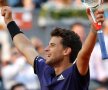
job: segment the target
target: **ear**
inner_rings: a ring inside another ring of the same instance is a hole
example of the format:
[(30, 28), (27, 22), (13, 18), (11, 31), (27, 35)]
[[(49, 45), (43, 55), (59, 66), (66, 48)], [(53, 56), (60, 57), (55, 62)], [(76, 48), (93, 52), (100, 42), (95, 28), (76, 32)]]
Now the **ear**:
[(64, 55), (69, 55), (71, 53), (72, 49), (68, 47), (69, 48), (65, 48), (64, 51)]

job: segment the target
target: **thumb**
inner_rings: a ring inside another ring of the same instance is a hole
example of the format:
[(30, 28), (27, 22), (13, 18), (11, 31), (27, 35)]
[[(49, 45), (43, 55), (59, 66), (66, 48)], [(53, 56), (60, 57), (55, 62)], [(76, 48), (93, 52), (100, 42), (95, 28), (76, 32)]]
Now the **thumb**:
[(89, 19), (92, 24), (93, 22), (93, 21), (92, 17), (90, 13), (90, 8), (87, 8), (86, 11), (88, 18)]
[(86, 11), (87, 15), (90, 15), (90, 8), (87, 8)]
[(3, 15), (5, 19), (11, 18), (10, 17), (11, 15), (10, 8), (4, 7), (4, 9), (3, 7), (1, 11), (2, 17)]
[(2, 7), (1, 11), (1, 15), (4, 16), (5, 16), (5, 12)]
[(8, 16), (10, 16), (10, 12), (6, 12), (8, 13), (5, 13), (5, 19), (11, 18)]

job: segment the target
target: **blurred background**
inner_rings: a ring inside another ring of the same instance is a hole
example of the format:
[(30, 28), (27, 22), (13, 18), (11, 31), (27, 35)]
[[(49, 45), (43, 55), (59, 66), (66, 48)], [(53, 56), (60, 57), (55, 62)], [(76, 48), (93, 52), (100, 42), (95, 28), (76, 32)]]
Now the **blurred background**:
[[(0, 0), (0, 11), (1, 13), (1, 7), (5, 5), (11, 6), (13, 13), (13, 17), (16, 22), (21, 29), (30, 40), (35, 47), (38, 52), (43, 56), (44, 56), (44, 47), (46, 47), (47, 46), (50, 39), (50, 32), (56, 27), (66, 28), (69, 30), (75, 31), (80, 37), (82, 42), (83, 43), (90, 29), (90, 22), (89, 22), (86, 14), (86, 10), (82, 3), (81, 4), (81, 0)], [(40, 86), (38, 78), (34, 73), (33, 68), (27, 63), (25, 58), (17, 49), (12, 43), (11, 39), (5, 24), (3, 18), (0, 13), (0, 89), (1, 90), (15, 90), (15, 88), (23, 88), (24, 90), (28, 89), (29, 90), (40, 90)], [(90, 83), (89, 90), (108, 90), (108, 60), (104, 61), (100, 58), (102, 58), (99, 45), (97, 39), (97, 42), (91, 56), (90, 65)], [(108, 46), (108, 0), (104, 0), (104, 3), (102, 4), (102, 8), (104, 8), (105, 14), (104, 12), (105, 18), (105, 20), (103, 28), (105, 39), (106, 47), (107, 45)], [(108, 51), (108, 47), (107, 47), (107, 51)]]

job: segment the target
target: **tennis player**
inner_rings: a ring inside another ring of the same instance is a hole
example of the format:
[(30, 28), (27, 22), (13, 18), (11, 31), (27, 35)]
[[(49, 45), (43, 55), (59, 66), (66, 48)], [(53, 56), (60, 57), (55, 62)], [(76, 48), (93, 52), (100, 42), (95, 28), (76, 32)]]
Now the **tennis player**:
[[(91, 17), (89, 13), (89, 9), (87, 9), (87, 14), (91, 22), (91, 29), (84, 43), (82, 47), (82, 45), (81, 41), (78, 35), (73, 32), (72, 31), (60, 28), (55, 28), (51, 33), (51, 38), (49, 42), (49, 44), (45, 49), (45, 55), (46, 57), (44, 58), (40, 56), (39, 55), (33, 46), (24, 34), (19, 28), (16, 24), (12, 17), (12, 12), (10, 7), (6, 6), (4, 6), (1, 13), (4, 18), (6, 24), (12, 38), (13, 42), (20, 51), (26, 57), (28, 61), (34, 68), (35, 75), (36, 74), (37, 74), (39, 78), (41, 87), (41, 90), (88, 90), (90, 76), (89, 78), (89, 60), (90, 56), (95, 44), (97, 35), (94, 25), (92, 23), (93, 22)], [(103, 23), (104, 19), (104, 14), (103, 10), (96, 10), (95, 14), (97, 22), (99, 22)]]

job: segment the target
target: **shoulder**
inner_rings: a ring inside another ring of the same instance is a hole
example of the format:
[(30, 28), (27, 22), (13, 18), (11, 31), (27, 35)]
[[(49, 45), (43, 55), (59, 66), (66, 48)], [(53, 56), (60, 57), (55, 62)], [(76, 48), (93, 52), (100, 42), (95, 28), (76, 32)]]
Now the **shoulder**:
[(73, 73), (76, 77), (83, 78), (89, 77), (89, 69), (86, 75), (81, 75), (79, 71), (78, 70), (76, 63), (75, 62), (71, 68), (72, 68), (72, 75)]
[(82, 86), (83, 84), (85, 86), (86, 84), (87, 86), (90, 80), (90, 77), (89, 68), (86, 75), (81, 75), (79, 71), (78, 70), (76, 63), (75, 63), (72, 68), (72, 75), (71, 73), (72, 77), (72, 80), (74, 78), (78, 84), (80, 81)]
[(38, 75), (42, 75), (44, 71), (44, 70), (47, 65), (45, 62), (45, 59), (43, 57), (39, 56), (37, 56), (34, 61), (34, 73)]
[(41, 56), (37, 56), (34, 61), (34, 67), (40, 67), (40, 68), (45, 65), (47, 65), (45, 63), (45, 59), (42, 57)]

